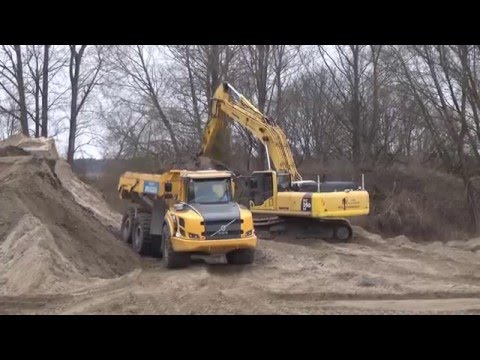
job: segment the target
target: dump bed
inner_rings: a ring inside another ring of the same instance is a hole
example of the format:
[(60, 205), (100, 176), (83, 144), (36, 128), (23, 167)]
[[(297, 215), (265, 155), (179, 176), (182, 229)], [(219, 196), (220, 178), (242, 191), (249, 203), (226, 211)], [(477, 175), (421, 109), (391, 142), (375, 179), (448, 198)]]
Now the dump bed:
[(228, 171), (208, 170), (195, 171), (181, 170), (171, 170), (162, 174), (154, 174), (131, 172), (125, 172), (120, 178), (118, 188), (121, 198), (128, 198), (133, 193), (141, 195), (155, 195), (159, 197), (163, 196), (165, 193), (165, 183), (172, 183), (172, 188), (171, 192), (175, 194), (181, 194), (182, 179), (187, 178), (197, 179), (220, 178), (228, 178), (232, 177), (232, 173)]
[[(124, 173), (120, 178), (118, 188), (119, 193), (121, 198), (126, 198), (130, 197), (132, 193), (143, 194), (147, 194), (159, 196), (159, 197), (163, 195), (165, 191), (165, 183), (170, 182), (178, 182), (178, 173), (171, 171), (161, 174), (154, 174), (130, 172)], [(173, 181), (176, 179), (177, 177), (177, 181)]]

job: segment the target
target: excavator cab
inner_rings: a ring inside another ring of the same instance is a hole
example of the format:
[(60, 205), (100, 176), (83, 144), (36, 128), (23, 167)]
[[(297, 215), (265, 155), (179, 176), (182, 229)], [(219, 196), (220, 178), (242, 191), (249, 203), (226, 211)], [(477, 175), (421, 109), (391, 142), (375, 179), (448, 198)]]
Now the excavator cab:
[(252, 205), (256, 207), (261, 206), (268, 200), (271, 200), (269, 206), (273, 207), (273, 203), (274, 189), (277, 183), (277, 177), (275, 171), (268, 170), (266, 171), (259, 171), (253, 172), (248, 182), (249, 186), (249, 200)]

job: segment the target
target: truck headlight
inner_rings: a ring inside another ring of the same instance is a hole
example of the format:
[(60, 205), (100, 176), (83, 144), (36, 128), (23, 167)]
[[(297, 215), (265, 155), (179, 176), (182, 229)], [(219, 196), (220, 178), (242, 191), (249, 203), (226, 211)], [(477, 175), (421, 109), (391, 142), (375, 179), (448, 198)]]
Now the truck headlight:
[(253, 232), (253, 230), (254, 229), (250, 230), (245, 233), (245, 237), (252, 236)]
[(199, 235), (195, 234), (189, 233), (189, 238), (194, 239), (199, 239), (200, 237)]

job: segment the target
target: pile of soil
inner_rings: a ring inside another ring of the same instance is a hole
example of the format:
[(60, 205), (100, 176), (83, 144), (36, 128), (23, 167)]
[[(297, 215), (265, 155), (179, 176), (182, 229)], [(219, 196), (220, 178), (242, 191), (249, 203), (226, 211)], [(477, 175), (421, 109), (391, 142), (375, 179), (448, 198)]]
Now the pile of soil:
[(11, 156), (22, 156), (31, 154), (29, 152), (24, 150), (21, 148), (14, 146), (9, 145), (2, 148), (0, 148), (0, 157)]
[[(115, 222), (106, 211), (102, 218), (102, 208), (108, 209), (107, 205), (102, 203), (102, 198), (87, 187), (81, 189), (82, 194), (76, 197), (68, 189), (68, 184), (74, 184), (78, 181), (58, 157), (53, 141), (49, 139), (32, 139), (19, 136), (0, 142), (0, 202), (3, 208), (0, 212), (0, 285), (0, 294), (4, 295), (64, 293), (70, 289), (91, 285), (97, 282), (119, 277), (135, 269), (140, 259), (109, 230), (108, 226), (114, 226)], [(63, 168), (60, 177), (56, 171), (58, 167)]]
[(60, 159), (56, 161), (54, 170), (61, 182), (64, 188), (71, 193), (77, 203), (91, 211), (100, 222), (109, 228), (112, 232), (118, 232), (119, 230), (122, 217), (119, 213), (111, 209), (109, 205), (106, 203), (104, 195), (99, 191), (91, 186), (81, 181), (73, 172), (69, 164), (64, 159)]
[(0, 142), (0, 150), (8, 148), (13, 149), (14, 147), (30, 153), (43, 158), (52, 160), (56, 160), (59, 158), (57, 150), (55, 146), (54, 139), (50, 138), (32, 138), (25, 136), (21, 134), (16, 135), (11, 137)]

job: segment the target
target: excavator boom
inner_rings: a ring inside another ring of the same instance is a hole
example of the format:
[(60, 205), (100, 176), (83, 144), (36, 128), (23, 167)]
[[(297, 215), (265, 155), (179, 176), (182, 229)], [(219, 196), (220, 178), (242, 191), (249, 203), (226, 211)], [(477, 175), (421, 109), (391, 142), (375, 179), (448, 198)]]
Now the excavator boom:
[[(242, 95), (235, 90), (232, 86), (227, 83), (223, 83), (216, 91), (213, 98), (211, 117), (204, 132), (204, 137), (202, 146), (198, 155), (208, 155), (214, 143), (217, 136), (223, 129), (225, 125), (225, 116), (233, 119), (250, 132), (264, 144), (267, 152), (267, 160), (270, 166), (270, 158), (277, 172), (288, 172), (291, 176), (293, 181), (303, 180), (301, 176), (297, 170), (292, 153), (284, 132), (273, 120), (269, 119), (265, 116)], [(234, 101), (232, 94), (237, 96), (238, 102)]]

